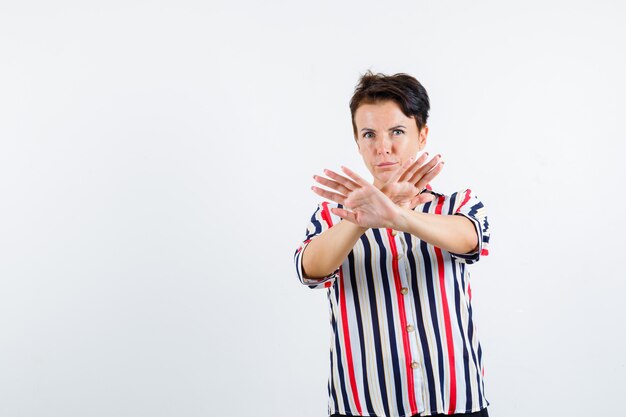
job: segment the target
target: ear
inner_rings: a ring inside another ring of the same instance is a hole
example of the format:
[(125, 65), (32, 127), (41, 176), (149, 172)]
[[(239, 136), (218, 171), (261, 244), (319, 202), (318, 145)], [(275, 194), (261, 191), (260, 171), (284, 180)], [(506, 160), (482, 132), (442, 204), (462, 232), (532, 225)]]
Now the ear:
[(419, 132), (418, 140), (419, 146), (419, 150), (421, 150), (426, 146), (428, 133), (429, 130), (427, 124), (426, 126), (425, 124)]

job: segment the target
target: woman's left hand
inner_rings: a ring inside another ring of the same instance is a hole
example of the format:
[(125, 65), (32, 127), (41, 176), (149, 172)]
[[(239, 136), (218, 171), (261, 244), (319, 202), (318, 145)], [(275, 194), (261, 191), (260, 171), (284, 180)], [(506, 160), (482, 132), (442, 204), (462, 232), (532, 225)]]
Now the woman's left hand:
[(429, 154), (423, 153), (414, 163), (412, 158), (406, 161), (401, 168), (396, 171), (386, 184), (381, 187), (381, 191), (390, 198), (393, 202), (401, 207), (412, 209), (419, 205), (433, 200), (434, 197), (430, 194), (420, 194), (429, 182), (440, 173), (444, 163), (441, 159), (441, 155), (437, 155), (431, 159), (427, 164), (425, 162)]

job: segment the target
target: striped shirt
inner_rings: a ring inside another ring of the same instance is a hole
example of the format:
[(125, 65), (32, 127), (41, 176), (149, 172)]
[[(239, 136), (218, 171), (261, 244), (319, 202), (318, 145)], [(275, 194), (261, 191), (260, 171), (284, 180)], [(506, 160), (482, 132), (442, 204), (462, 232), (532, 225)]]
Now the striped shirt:
[(468, 254), (454, 254), (425, 242), (410, 234), (389, 229), (369, 229), (363, 234), (341, 266), (332, 274), (322, 279), (309, 279), (303, 276), (301, 255), (309, 242), (341, 219), (330, 211), (330, 207), (342, 207), (336, 203), (322, 202), (311, 218), (304, 241), (298, 247), (294, 256), (298, 278), (302, 284), (314, 289), (326, 289), (330, 312), (331, 337), (328, 412), (347, 415), (399, 417), (440, 413), (448, 414), (480, 411), (488, 405), (484, 392), (482, 352), (472, 315), (469, 265), (488, 254), (489, 226), (484, 206), (469, 188), (448, 196), (430, 191), (435, 197), (434, 201), (415, 207), (415, 211), (438, 214), (461, 215), (471, 220), (479, 237), (478, 251)]

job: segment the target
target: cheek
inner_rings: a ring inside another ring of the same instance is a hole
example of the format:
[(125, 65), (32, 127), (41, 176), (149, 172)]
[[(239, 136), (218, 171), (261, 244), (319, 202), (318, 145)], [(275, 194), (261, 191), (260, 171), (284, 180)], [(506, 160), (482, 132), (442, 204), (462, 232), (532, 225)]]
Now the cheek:
[(364, 157), (362, 158), (370, 159), (373, 157), (371, 156), (375, 154), (375, 150), (370, 146), (366, 145), (362, 145), (359, 152)]
[(420, 143), (418, 139), (414, 138), (415, 139), (406, 142), (405, 146), (405, 150), (410, 153), (415, 153), (420, 150)]
[(362, 157), (364, 161), (367, 166), (372, 166), (375, 160), (375, 154), (369, 150), (366, 150), (362, 155)]

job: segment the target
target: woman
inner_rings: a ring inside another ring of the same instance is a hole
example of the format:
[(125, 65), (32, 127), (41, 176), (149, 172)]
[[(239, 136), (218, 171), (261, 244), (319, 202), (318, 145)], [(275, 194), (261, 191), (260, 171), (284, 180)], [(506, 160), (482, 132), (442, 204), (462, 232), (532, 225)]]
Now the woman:
[(440, 171), (444, 164), (439, 154), (427, 162), (428, 153), (422, 152), (427, 144), (429, 100), (425, 88), (414, 78), (405, 74), (388, 75), (367, 73), (361, 78), (350, 103), (355, 141), (364, 162), (374, 179), (373, 185), (348, 168), (342, 167), (343, 175), (326, 169), (326, 177), (314, 176), (315, 181), (327, 188), (312, 187), (313, 191), (332, 202), (321, 203), (312, 217), (304, 240), (294, 254), (299, 280), (310, 288), (327, 288), (332, 327), (331, 363), (329, 379), (329, 415), (371, 416), (458, 415), (487, 416), (487, 401), (484, 394), (482, 354), (472, 317), (468, 265), (488, 254), (489, 226), (484, 207), (472, 190), (466, 189), (447, 195), (434, 191), (428, 184)]

